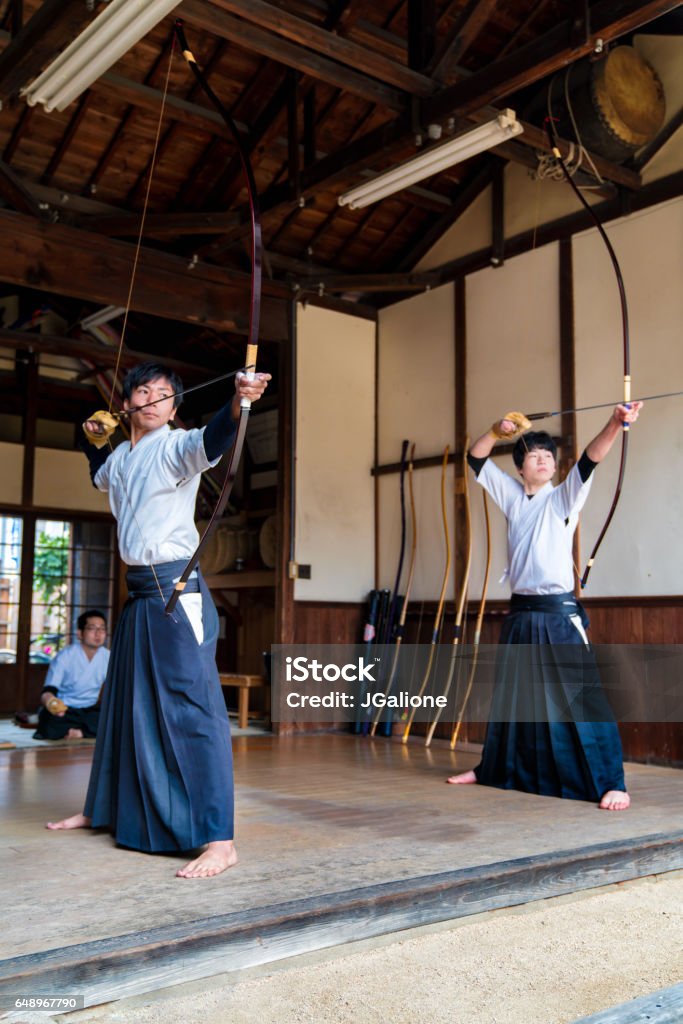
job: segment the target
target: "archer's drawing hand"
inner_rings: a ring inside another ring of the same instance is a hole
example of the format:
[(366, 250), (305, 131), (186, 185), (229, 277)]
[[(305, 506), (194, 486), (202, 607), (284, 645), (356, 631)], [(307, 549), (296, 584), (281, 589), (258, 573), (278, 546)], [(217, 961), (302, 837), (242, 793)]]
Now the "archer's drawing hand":
[(509, 412), (500, 420), (495, 422), (490, 429), (493, 436), (498, 440), (505, 439), (513, 439), (520, 435), (531, 427), (530, 421), (520, 412)]
[(98, 421), (93, 419), (89, 419), (84, 422), (82, 426), (83, 430), (86, 434), (98, 435), (99, 436), (104, 436), (105, 432), (103, 424)]
[(515, 424), (511, 420), (507, 419), (503, 419), (498, 421), (495, 425), (499, 433), (506, 435), (513, 434), (516, 429)]

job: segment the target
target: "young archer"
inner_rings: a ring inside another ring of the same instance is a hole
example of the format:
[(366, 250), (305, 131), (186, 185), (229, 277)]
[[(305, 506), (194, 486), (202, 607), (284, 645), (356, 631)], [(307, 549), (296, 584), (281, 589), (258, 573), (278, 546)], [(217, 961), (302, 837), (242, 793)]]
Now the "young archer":
[[(233, 838), (233, 781), (229, 724), (215, 662), (219, 618), (199, 568), (193, 572), (172, 615), (165, 614), (165, 604), (199, 540), (193, 517), (201, 472), (217, 464), (233, 443), (242, 398), (260, 400), (270, 379), (270, 374), (237, 375), (234, 398), (202, 429), (170, 430), (183, 388), (178, 376), (161, 364), (145, 363), (129, 372), (123, 383), (124, 406), (129, 412), (131, 439), (113, 450), (86, 445), (94, 485), (107, 493), (117, 524), (119, 551), (126, 565), (129, 594), (114, 635), (90, 782), (83, 812), (47, 826), (54, 830), (106, 826), (120, 845), (148, 853), (204, 850), (176, 873), (183, 878), (213, 877), (237, 862)], [(102, 433), (102, 423), (91, 419), (83, 427), (93, 438)]]
[[(554, 488), (551, 482), (556, 470), (556, 445), (546, 432), (530, 432), (520, 436), (512, 453), (519, 481), (499, 469), (489, 457), (497, 440), (509, 440), (519, 434), (519, 425), (504, 417), (473, 444), (467, 458), (478, 480), (507, 517), (508, 571), (512, 593), (510, 611), (502, 627), (501, 644), (582, 645), (588, 650), (585, 613), (575, 598), (572, 545), (580, 511), (588, 496), (595, 467), (606, 457), (624, 426), (637, 420), (643, 402), (616, 406), (607, 424), (589, 444), (562, 484)], [(551, 713), (541, 721), (494, 720), (503, 706), (539, 706), (537, 674), (518, 670), (513, 657), (502, 658), (481, 761), (475, 769), (448, 778), (451, 784), (479, 784), (597, 802), (602, 810), (625, 810), (630, 804), (624, 781), (621, 744), (618, 731), (601, 688), (593, 660), (588, 674), (593, 684), (582, 695), (580, 714), (573, 720), (554, 720)], [(562, 657), (548, 670), (548, 658), (538, 658), (543, 707), (564, 706), (576, 677), (563, 679)]]

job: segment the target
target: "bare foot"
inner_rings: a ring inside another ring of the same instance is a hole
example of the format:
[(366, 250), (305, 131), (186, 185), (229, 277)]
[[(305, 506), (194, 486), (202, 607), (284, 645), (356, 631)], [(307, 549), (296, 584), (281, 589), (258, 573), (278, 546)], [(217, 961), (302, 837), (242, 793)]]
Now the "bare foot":
[(80, 813), (56, 822), (48, 822), (45, 827), (52, 830), (66, 830), (90, 827), (91, 819)]
[(215, 876), (238, 863), (237, 853), (232, 840), (226, 841), (217, 841), (209, 843), (205, 851), (196, 859), (190, 862), (176, 872), (176, 877), (187, 878), (205, 878)]
[(617, 790), (610, 790), (605, 793), (602, 798), (599, 805), (600, 809), (604, 809), (612, 811), (618, 811), (628, 809), (630, 805), (630, 796), (625, 792)]
[(475, 773), (472, 769), (463, 773), (449, 777), (446, 781), (449, 784), (470, 784), (477, 783), (477, 778)]
[(67, 733), (65, 738), (68, 740), (71, 739), (80, 739), (85, 737), (81, 729), (75, 728), (70, 728)]

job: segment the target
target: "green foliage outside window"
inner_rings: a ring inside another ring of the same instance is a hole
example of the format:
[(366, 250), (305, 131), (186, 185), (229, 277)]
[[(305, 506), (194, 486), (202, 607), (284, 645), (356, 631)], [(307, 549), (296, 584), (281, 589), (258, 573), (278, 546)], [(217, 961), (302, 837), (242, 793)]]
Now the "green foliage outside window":
[(46, 620), (51, 622), (53, 630), (50, 634), (44, 634), (36, 638), (36, 642), (40, 643), (50, 635), (53, 639), (56, 632), (61, 637), (66, 633), (69, 554), (69, 534), (54, 536), (41, 531), (38, 536), (34, 556), (33, 579), (33, 593), (45, 607)]

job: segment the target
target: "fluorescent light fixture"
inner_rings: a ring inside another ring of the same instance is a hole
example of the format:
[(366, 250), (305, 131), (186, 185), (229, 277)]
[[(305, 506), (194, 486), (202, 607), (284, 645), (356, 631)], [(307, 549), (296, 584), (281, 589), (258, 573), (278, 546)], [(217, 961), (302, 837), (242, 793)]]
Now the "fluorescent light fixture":
[(86, 331), (101, 326), (122, 315), (125, 313), (125, 307), (109, 305), (99, 310), (80, 321), (81, 328)]
[(46, 111), (63, 110), (178, 5), (179, 0), (110, 0), (106, 8), (48, 67), (33, 83), (20, 91), (29, 105), (43, 104)]
[(523, 127), (517, 120), (514, 110), (505, 109), (494, 119), (454, 137), (444, 144), (431, 147), (419, 155), (339, 196), (337, 204), (355, 209), (364, 207), (404, 189), (417, 182), (435, 174), (522, 133)]

